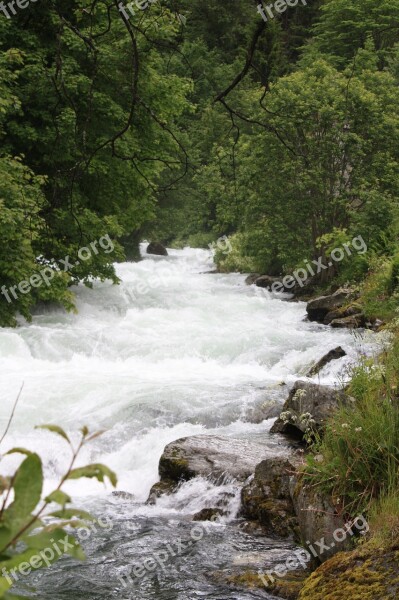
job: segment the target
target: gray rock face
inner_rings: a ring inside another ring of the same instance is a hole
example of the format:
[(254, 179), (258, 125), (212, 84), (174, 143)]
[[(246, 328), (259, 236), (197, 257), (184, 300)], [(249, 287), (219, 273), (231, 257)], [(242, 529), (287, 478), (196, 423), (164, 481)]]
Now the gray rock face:
[[(301, 538), (306, 548), (309, 549), (312, 545), (313, 551), (322, 562), (326, 560), (338, 552), (348, 550), (352, 544), (350, 542), (351, 538), (350, 528), (346, 526), (344, 519), (335, 508), (329, 498), (323, 495), (312, 486), (305, 483), (293, 476), (290, 483), (290, 490), (299, 526)], [(341, 531), (347, 531), (345, 535)]]
[(204, 508), (193, 516), (193, 521), (213, 521), (217, 520), (218, 517), (222, 517), (228, 514), (221, 509), (219, 508)]
[(329, 362), (339, 359), (346, 356), (346, 352), (341, 348), (343, 347), (339, 346), (334, 349), (330, 351), (324, 356), (308, 371), (307, 376), (312, 377), (319, 373)]
[(296, 381), (284, 405), (283, 410), (271, 429), (271, 433), (287, 433), (301, 438), (310, 428), (321, 433), (328, 417), (342, 404), (346, 403), (347, 399), (344, 393), (329, 387), (301, 381)]
[(254, 477), (242, 488), (242, 506), (241, 513), (245, 518), (259, 522), (265, 529), (266, 533), (283, 537), (298, 537), (297, 521), (290, 491), (290, 480), (296, 471), (294, 459), (281, 458), (270, 458), (262, 461), (256, 467)]
[(161, 243), (157, 242), (152, 242), (148, 245), (147, 250), (147, 254), (166, 256), (168, 255), (168, 253), (166, 249)]
[(365, 319), (363, 314), (355, 314), (355, 315), (342, 318), (335, 319), (331, 321), (330, 325), (334, 328), (340, 328), (353, 329), (366, 326)]
[(356, 296), (353, 291), (349, 290), (339, 289), (334, 294), (317, 298), (308, 302), (306, 310), (310, 321), (316, 321), (322, 323), (328, 314), (342, 307)]
[[(209, 477), (215, 480), (222, 480), (226, 477), (235, 479), (239, 481), (245, 481), (255, 470), (256, 465), (269, 454), (266, 445), (249, 441), (226, 438), (219, 436), (205, 435), (185, 438), (178, 440), (167, 445), (159, 462), (159, 473), (162, 481), (166, 480), (178, 482), (191, 479), (197, 476)], [(273, 455), (278, 451), (282, 455), (289, 453), (286, 448), (277, 449), (273, 447)]]
[(355, 315), (359, 315), (362, 314), (362, 310), (359, 304), (354, 303), (354, 304), (342, 309), (337, 309), (329, 312), (324, 319), (324, 324), (328, 325), (334, 320), (343, 318)]

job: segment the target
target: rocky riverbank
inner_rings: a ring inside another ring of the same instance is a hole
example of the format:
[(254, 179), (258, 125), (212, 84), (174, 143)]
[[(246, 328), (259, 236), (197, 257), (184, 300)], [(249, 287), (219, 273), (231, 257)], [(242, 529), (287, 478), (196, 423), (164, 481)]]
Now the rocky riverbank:
[[(173, 494), (185, 482), (198, 477), (206, 478), (214, 482), (236, 481), (241, 487), (241, 500), (236, 523), (250, 534), (301, 545), (303, 554), (301, 561), (292, 546), (283, 563), (277, 564), (268, 557), (259, 556), (253, 568), (243, 569), (233, 565), (224, 571), (211, 573), (210, 577), (235, 588), (246, 587), (264, 589), (286, 600), (353, 599), (377, 599), (394, 598), (399, 586), (399, 579), (394, 575), (393, 567), (399, 555), (395, 546), (391, 547), (384, 558), (374, 546), (365, 544), (355, 549), (354, 541), (367, 530), (355, 527), (356, 521), (351, 520), (330, 497), (312, 484), (302, 471), (307, 435), (323, 436), (327, 419), (341, 406), (350, 406), (353, 400), (344, 391), (298, 380), (293, 386), (271, 431), (281, 442), (271, 454), (266, 445), (222, 436), (202, 435), (180, 439), (167, 445), (159, 463), (160, 482), (152, 488), (148, 502), (155, 503), (163, 494)], [(220, 505), (204, 507), (191, 518), (195, 521), (220, 519), (225, 516), (222, 497)], [(334, 352), (327, 355), (331, 360), (337, 357)], [(345, 532), (344, 538), (337, 537), (337, 532)]]

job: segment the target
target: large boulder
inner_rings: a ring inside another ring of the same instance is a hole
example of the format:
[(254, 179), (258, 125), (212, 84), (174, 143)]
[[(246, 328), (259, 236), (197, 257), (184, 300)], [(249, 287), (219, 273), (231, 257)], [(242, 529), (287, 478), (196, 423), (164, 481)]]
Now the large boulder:
[(240, 481), (245, 481), (255, 470), (256, 465), (270, 453), (284, 455), (288, 454), (288, 448), (275, 448), (271, 449), (265, 444), (210, 435), (198, 435), (177, 440), (167, 445), (161, 457), (159, 464), (159, 473), (161, 480), (178, 482), (186, 481), (198, 476), (207, 477), (217, 480), (222, 480), (226, 477)]
[(159, 255), (163, 256), (167, 256), (168, 254), (167, 250), (161, 243), (157, 242), (151, 242), (148, 246), (146, 252), (147, 250), (147, 254)]
[[(346, 523), (339, 508), (333, 505), (331, 498), (323, 493), (313, 485), (305, 482), (303, 476), (293, 476), (290, 481), (290, 492), (300, 532), (300, 537), (304, 546), (311, 555), (323, 562), (338, 552), (351, 548), (352, 533), (350, 525)], [(321, 460), (324, 458), (318, 455)]]
[(333, 311), (341, 308), (355, 298), (356, 294), (353, 290), (339, 289), (333, 295), (322, 296), (308, 302), (306, 309), (309, 320), (323, 323), (327, 315)]
[(297, 536), (297, 521), (290, 492), (290, 480), (296, 470), (295, 461), (291, 458), (280, 457), (265, 459), (256, 466), (254, 477), (242, 488), (242, 505), (241, 512), (242, 516), (248, 519), (258, 521), (264, 528), (267, 534), (285, 537)]
[(284, 405), (283, 410), (279, 417), (271, 428), (271, 433), (282, 433), (294, 435), (296, 437), (303, 438), (305, 434), (314, 431), (322, 433), (327, 419), (340, 405), (348, 403), (347, 396), (342, 392), (330, 387), (302, 381), (296, 381)]
[(331, 350), (318, 361), (307, 373), (307, 377), (312, 377), (319, 373), (329, 362), (339, 359), (346, 356), (346, 352), (341, 348), (343, 347), (339, 346), (332, 350)]

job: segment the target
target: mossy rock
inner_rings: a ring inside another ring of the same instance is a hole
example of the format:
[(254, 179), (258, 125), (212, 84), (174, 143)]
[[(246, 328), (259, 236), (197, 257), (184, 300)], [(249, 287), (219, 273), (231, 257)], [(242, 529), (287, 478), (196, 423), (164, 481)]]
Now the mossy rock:
[(269, 581), (265, 584), (266, 579), (261, 577), (257, 572), (250, 571), (240, 574), (231, 576), (227, 581), (230, 585), (252, 589), (265, 589), (270, 593), (286, 600), (297, 600), (305, 579), (308, 575), (307, 571), (300, 570), (296, 571), (293, 571), (282, 577), (273, 581)]
[(399, 567), (398, 560), (399, 556), (398, 547), (394, 547), (387, 550), (382, 548), (375, 548), (366, 545), (351, 552), (339, 553), (320, 566), (305, 582), (299, 596), (299, 600), (393, 600), (399, 598)]

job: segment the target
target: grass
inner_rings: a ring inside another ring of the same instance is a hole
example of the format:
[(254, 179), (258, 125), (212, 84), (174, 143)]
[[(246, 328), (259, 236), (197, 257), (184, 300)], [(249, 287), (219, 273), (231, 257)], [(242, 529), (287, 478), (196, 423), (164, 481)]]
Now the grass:
[[(344, 512), (354, 515), (372, 510), (376, 503), (399, 495), (399, 399), (398, 392), (399, 370), (399, 333), (395, 332), (392, 346), (376, 360), (365, 359), (354, 371), (348, 394), (352, 401), (350, 405), (340, 408), (330, 419), (323, 439), (313, 448), (313, 452), (308, 456), (305, 470), (307, 478), (331, 495), (335, 504)], [(387, 511), (392, 505), (386, 500)], [(318, 461), (313, 457), (318, 454)]]

